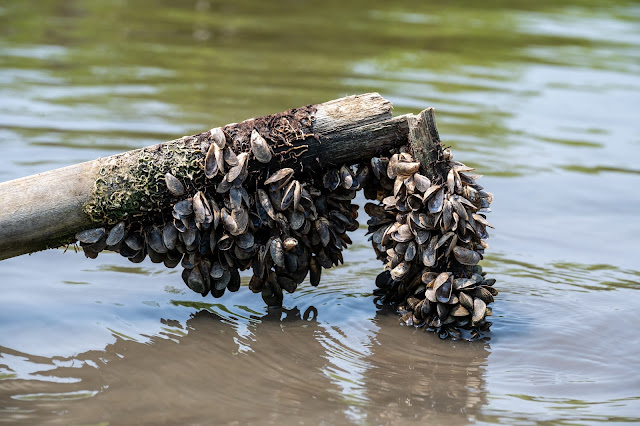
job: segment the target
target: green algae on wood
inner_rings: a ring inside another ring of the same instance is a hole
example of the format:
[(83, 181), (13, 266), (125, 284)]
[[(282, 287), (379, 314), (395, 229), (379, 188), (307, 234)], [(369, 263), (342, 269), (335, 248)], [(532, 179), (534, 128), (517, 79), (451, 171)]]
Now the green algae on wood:
[(84, 212), (96, 223), (112, 223), (137, 215), (147, 214), (160, 211), (165, 207), (166, 199), (171, 196), (167, 189), (164, 176), (168, 171), (184, 183), (191, 184), (205, 180), (202, 168), (204, 157), (201, 151), (198, 136), (186, 137), (169, 142), (118, 155), (105, 160), (99, 171), (90, 200), (84, 207)]

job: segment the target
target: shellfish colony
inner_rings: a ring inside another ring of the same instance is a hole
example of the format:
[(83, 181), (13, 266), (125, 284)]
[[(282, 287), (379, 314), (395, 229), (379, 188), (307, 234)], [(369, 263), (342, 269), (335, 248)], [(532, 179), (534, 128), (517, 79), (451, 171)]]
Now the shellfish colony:
[(478, 334), (478, 329), (487, 330), (491, 324), (484, 319), (492, 312), (487, 306), (498, 293), (493, 287), (495, 279), (486, 279), (478, 263), (488, 245), (484, 240), (489, 237), (486, 228), (491, 226), (485, 217), (494, 196), (476, 183), (477, 175), (468, 175), (473, 169), (453, 160), (450, 149), (445, 149), (441, 161), (448, 170), (446, 180), (438, 183), (419, 173), (420, 165), (408, 152), (399, 152), (388, 158), (372, 158), (373, 177), (371, 184), (377, 194), (365, 190), (365, 195), (381, 202), (365, 204), (365, 211), (372, 217), (368, 222), (373, 247), (378, 256), (385, 264), (385, 269), (376, 279), (377, 293), (383, 301), (397, 305), (404, 323), (438, 332), (443, 337), (461, 337), (461, 329), (470, 329), (472, 337)]
[(206, 133), (201, 165), (205, 184), (196, 184), (194, 177), (177, 176), (168, 171), (164, 176), (169, 203), (162, 212), (161, 220), (126, 219), (113, 225), (79, 232), (76, 236), (87, 257), (94, 258), (103, 250), (116, 251), (136, 264), (147, 257), (170, 268), (182, 266), (182, 279), (190, 289), (203, 295), (221, 296), (227, 291), (237, 291), (241, 283), (239, 271), (251, 269), (250, 290), (261, 295), (267, 306), (281, 306), (284, 291), (293, 293), (309, 274), (311, 286), (319, 285), (322, 270), (343, 263), (342, 250), (352, 242), (346, 232), (358, 229), (358, 206), (352, 203), (358, 190), (363, 189), (366, 197), (377, 202), (365, 205), (372, 243), (378, 258), (385, 263), (385, 270), (376, 279), (376, 294), (384, 301), (398, 305), (404, 323), (437, 331), (443, 337), (460, 335), (458, 328), (487, 329), (490, 324), (484, 320), (491, 310), (486, 306), (498, 292), (492, 287), (495, 280), (485, 279), (478, 262), (487, 246), (486, 217), (493, 196), (476, 183), (477, 176), (465, 174), (473, 170), (454, 160), (447, 149), (443, 161), (450, 170), (445, 182), (434, 182), (419, 172), (420, 166), (404, 146), (385, 157), (375, 157), (368, 164), (340, 165), (319, 174), (296, 172), (291, 168), (270, 169), (274, 149), (257, 130), (252, 131), (246, 152), (241, 152), (230, 136), (219, 127)]

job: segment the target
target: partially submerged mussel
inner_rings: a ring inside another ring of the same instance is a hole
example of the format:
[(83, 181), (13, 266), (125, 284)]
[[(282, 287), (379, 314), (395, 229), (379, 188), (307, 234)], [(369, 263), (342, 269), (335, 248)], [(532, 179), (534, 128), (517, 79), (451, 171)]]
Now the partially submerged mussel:
[(492, 313), (487, 306), (498, 292), (492, 286), (495, 280), (485, 280), (479, 263), (487, 246), (485, 240), (488, 236), (486, 228), (492, 226), (485, 220), (493, 196), (476, 183), (476, 178), (464, 173), (474, 170), (454, 160), (450, 150), (446, 150), (444, 158), (449, 171), (443, 184), (434, 182), (419, 172), (420, 168), (404, 147), (387, 158), (373, 158), (371, 162), (375, 177), (370, 184), (375, 190), (365, 190), (365, 196), (378, 202), (364, 206), (371, 218), (368, 222), (373, 247), (379, 258), (385, 262), (385, 271), (378, 276), (376, 293), (386, 302), (396, 304), (405, 324), (424, 327), (435, 331), (442, 337), (460, 337), (460, 329), (470, 329), (473, 337), (480, 330), (487, 330), (491, 324), (485, 318)]

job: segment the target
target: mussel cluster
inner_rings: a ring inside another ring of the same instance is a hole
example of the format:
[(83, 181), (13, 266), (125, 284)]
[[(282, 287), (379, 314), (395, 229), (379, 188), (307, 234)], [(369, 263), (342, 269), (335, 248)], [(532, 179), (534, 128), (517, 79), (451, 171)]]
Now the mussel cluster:
[(311, 285), (319, 285), (322, 268), (328, 268), (343, 262), (342, 251), (351, 241), (346, 232), (358, 229), (358, 206), (350, 203), (369, 175), (367, 166), (333, 168), (318, 176), (310, 173), (300, 173), (296, 180), (293, 168), (280, 168), (271, 173), (263, 173), (264, 167), (250, 167), (251, 160), (268, 165), (274, 153), (264, 138), (254, 129), (251, 135), (249, 151), (236, 154), (232, 138), (220, 128), (210, 130), (208, 145), (202, 166), (207, 184), (199, 187), (184, 176), (182, 180), (168, 171), (164, 177), (167, 189), (173, 200), (171, 207), (162, 217), (162, 223), (144, 223), (140, 221), (122, 221), (109, 229), (103, 227), (80, 232), (76, 236), (87, 257), (95, 258), (104, 249), (117, 252), (133, 262), (140, 262), (147, 256), (154, 262), (173, 268), (180, 264), (184, 268), (182, 278), (189, 288), (205, 296), (210, 293), (215, 297), (223, 296), (225, 290), (238, 291), (240, 284), (239, 271), (251, 268), (253, 273), (248, 287), (254, 292), (261, 292), (264, 300), (270, 307), (282, 305), (283, 289), (291, 294), (309, 273)]
[(330, 268), (343, 262), (342, 251), (352, 242), (346, 232), (357, 230), (358, 205), (352, 204), (358, 190), (363, 189), (366, 198), (377, 202), (365, 204), (373, 248), (378, 258), (385, 263), (385, 269), (376, 279), (376, 294), (384, 301), (397, 306), (405, 324), (425, 327), (444, 336), (460, 336), (460, 329), (487, 329), (490, 324), (484, 318), (492, 312), (487, 306), (496, 294), (493, 279), (486, 279), (478, 263), (482, 258), (488, 236), (486, 215), (493, 197), (476, 182), (479, 176), (467, 174), (475, 169), (453, 160), (450, 150), (439, 151), (439, 170), (448, 170), (446, 177), (433, 182), (421, 172), (421, 163), (414, 159), (406, 146), (371, 159), (367, 164), (341, 165), (323, 169), (322, 173), (303, 172), (286, 167), (273, 169), (274, 149), (255, 128), (247, 141), (236, 141), (220, 127), (205, 134), (201, 147), (201, 176), (177, 176), (168, 170), (164, 175), (168, 203), (158, 217), (129, 218), (113, 225), (79, 232), (76, 236), (88, 257), (95, 258), (103, 249), (114, 251), (134, 262), (140, 262), (147, 257), (170, 268), (182, 265), (182, 279), (190, 289), (203, 295), (223, 296), (225, 290), (236, 291), (240, 288), (240, 270), (252, 269), (249, 289), (260, 294), (269, 306), (281, 306), (284, 290), (291, 293), (310, 275), (310, 284), (319, 285), (322, 268)]
[(486, 218), (493, 195), (485, 191), (476, 181), (480, 176), (466, 174), (474, 170), (454, 160), (449, 149), (445, 149), (440, 161), (448, 170), (447, 177), (438, 183), (419, 173), (420, 165), (405, 148), (389, 157), (378, 157), (371, 160), (373, 178), (370, 183), (371, 189), (365, 188), (365, 195), (379, 203), (366, 203), (365, 210), (371, 217), (368, 223), (373, 247), (378, 256), (385, 264), (385, 270), (376, 278), (377, 292), (383, 300), (397, 305), (406, 325), (424, 326), (443, 335), (460, 336), (460, 329), (487, 329), (490, 325), (484, 318), (492, 312), (487, 306), (498, 292), (493, 287), (495, 279), (485, 279), (479, 263), (487, 246), (485, 240), (488, 236), (486, 228), (491, 226)]

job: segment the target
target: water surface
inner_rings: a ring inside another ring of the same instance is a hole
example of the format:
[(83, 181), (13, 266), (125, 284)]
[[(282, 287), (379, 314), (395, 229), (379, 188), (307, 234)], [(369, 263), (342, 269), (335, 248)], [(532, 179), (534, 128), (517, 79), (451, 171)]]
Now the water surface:
[(53, 250), (0, 262), (0, 421), (73, 424), (174, 423), (316, 423), (397, 424), (420, 421), (438, 424), (501, 423), (627, 423), (640, 421), (640, 348), (635, 329), (640, 320), (640, 270), (638, 262), (640, 159), (640, 7), (635, 2), (611, 1), (445, 3), (400, 1), (296, 2), (151, 2), (42, 0), (9, 2), (0, 6), (0, 180), (7, 180), (152, 144), (259, 115), (357, 93), (377, 91), (394, 103), (396, 115), (435, 106), (442, 139), (460, 160), (479, 169), (484, 187), (497, 194), (490, 219), (496, 227), (483, 266), (498, 281), (492, 331), (480, 342), (443, 341), (420, 330), (399, 326), (396, 314), (373, 301), (374, 278), (380, 270), (361, 227), (341, 266), (326, 273), (318, 289), (305, 285), (284, 299), (284, 310), (270, 311), (245, 287), (220, 299), (203, 298), (184, 287), (178, 273), (147, 262), (137, 265), (110, 253), (92, 261), (73, 251)]

